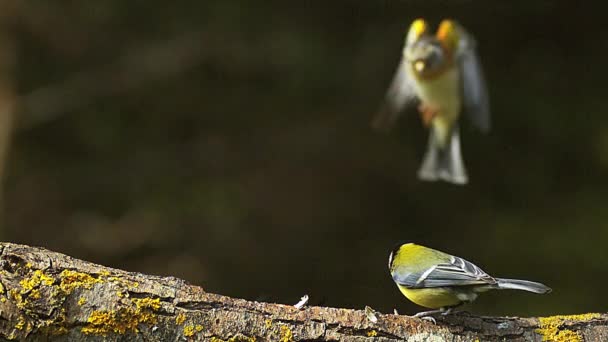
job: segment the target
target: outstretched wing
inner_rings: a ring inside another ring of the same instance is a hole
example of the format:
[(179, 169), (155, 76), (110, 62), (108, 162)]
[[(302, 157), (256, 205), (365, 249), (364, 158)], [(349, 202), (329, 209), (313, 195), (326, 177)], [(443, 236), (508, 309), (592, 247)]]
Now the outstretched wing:
[(409, 288), (420, 288), (443, 287), (459, 286), (480, 285), (490, 285), (498, 283), (495, 279), (473, 264), (459, 257), (452, 256), (449, 263), (438, 264), (427, 269), (421, 272), (394, 274), (394, 280), (399, 284)]
[(491, 124), (489, 105), (489, 98), (483, 72), (476, 51), (476, 44), (474, 38), (460, 26), (458, 26), (460, 39), (457, 54), (457, 58), (460, 70), (462, 91), (463, 95), (463, 107), (465, 114), (473, 124), (484, 133), (489, 131)]
[(394, 76), (391, 84), (385, 96), (385, 100), (380, 109), (375, 115), (372, 121), (372, 128), (379, 130), (388, 130), (393, 126), (405, 106), (415, 101), (416, 97), (410, 75), (408, 74), (406, 62), (402, 59)]

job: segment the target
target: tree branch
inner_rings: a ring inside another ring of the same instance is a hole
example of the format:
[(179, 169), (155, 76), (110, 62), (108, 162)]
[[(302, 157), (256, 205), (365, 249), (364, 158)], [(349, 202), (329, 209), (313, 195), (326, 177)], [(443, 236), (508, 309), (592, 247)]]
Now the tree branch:
[(178, 341), (182, 340), (213, 341), (424, 341), (505, 341), (603, 341), (608, 340), (608, 314), (594, 314), (532, 318), (481, 317), (464, 314), (439, 317), (437, 325), (405, 316), (375, 313), (376, 321), (362, 310), (355, 310), (320, 307), (307, 307), (301, 310), (289, 305), (254, 302), (208, 293), (201, 288), (172, 277), (158, 277), (108, 268), (43, 249), (9, 243), (0, 243), (0, 338), (24, 340), (85, 341), (101, 340), (126, 341)]

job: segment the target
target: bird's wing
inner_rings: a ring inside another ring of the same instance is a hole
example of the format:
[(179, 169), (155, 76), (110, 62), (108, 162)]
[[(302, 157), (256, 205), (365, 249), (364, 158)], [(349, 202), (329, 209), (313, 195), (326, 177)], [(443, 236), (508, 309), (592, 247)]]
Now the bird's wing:
[(410, 273), (402, 272), (393, 274), (393, 279), (399, 284), (409, 288), (421, 288), (442, 287), (457, 286), (480, 285), (486, 285), (495, 284), (496, 280), (475, 265), (459, 257), (452, 256), (449, 263), (444, 263), (435, 265), (421, 272), (414, 272)]
[(391, 84), (385, 96), (385, 100), (380, 109), (373, 118), (372, 123), (372, 127), (378, 130), (388, 130), (393, 126), (399, 115), (406, 105), (415, 101), (416, 97), (411, 78), (407, 70), (407, 66), (403, 57), (400, 62)]
[(489, 131), (491, 123), (489, 105), (489, 98), (483, 72), (476, 51), (476, 44), (474, 38), (459, 25), (460, 37), (458, 49), (456, 56), (461, 76), (461, 85), (463, 96), (463, 107), (465, 114), (474, 125), (483, 132)]

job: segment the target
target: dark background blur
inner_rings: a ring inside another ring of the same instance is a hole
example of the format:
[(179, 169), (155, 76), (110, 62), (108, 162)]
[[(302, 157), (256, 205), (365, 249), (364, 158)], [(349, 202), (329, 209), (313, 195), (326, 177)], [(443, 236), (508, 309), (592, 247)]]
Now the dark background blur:
[[(469, 309), (478, 314), (537, 315), (605, 311), (608, 299), (604, 294), (608, 276), (607, 224), (608, 124), (606, 109), (608, 33), (604, 11), (565, 1), (258, 1), (137, 1), (107, 0), (103, 1), (3, 2), (0, 44), (0, 95), (5, 133), (11, 133), (1, 147), (8, 155), (1, 165), (4, 173), (2, 240), (42, 246), (83, 259), (132, 271), (181, 277), (212, 292), (249, 299), (293, 304), (306, 292), (314, 304), (354, 308), (369, 306), (381, 311), (414, 312), (419, 309), (401, 296), (387, 272), (388, 253), (399, 241), (414, 241), (470, 259), (493, 275), (543, 281), (555, 290), (548, 296), (509, 291), (484, 295)], [(427, 17), (434, 25), (447, 16), (458, 20), (476, 36), (491, 93), (493, 131), (486, 137), (463, 124), (463, 151), (471, 182), (466, 187), (421, 182), (415, 177), (426, 143), (426, 132), (412, 109), (389, 135), (373, 132), (368, 124), (383, 97), (399, 59), (406, 29), (415, 17)]]

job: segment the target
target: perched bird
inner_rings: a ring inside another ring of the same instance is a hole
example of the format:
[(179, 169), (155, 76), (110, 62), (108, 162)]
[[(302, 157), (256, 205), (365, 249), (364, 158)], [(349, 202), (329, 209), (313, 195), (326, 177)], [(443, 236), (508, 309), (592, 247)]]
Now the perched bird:
[(419, 110), (424, 125), (429, 128), (429, 137), (427, 150), (418, 174), (419, 179), (430, 181), (442, 180), (457, 184), (467, 184), (468, 178), (461, 154), (458, 122), (461, 112), (465, 112), (474, 125), (484, 133), (489, 131), (490, 127), (489, 101), (485, 82), (476, 52), (474, 38), (453, 20), (442, 20), (435, 35), (429, 34), (427, 22), (422, 19), (416, 19), (411, 25), (407, 35), (400, 63), (393, 80), (389, 88), (383, 105), (372, 121), (372, 126), (379, 130), (387, 130), (394, 124), (404, 107), (419, 100)]
[(394, 281), (403, 295), (415, 304), (436, 310), (420, 312), (414, 316), (421, 317), (440, 312), (447, 314), (454, 308), (462, 304), (474, 301), (479, 293), (495, 289), (507, 289), (522, 290), (540, 294), (550, 293), (551, 289), (540, 283), (523, 280), (496, 278), (489, 275), (475, 265), (459, 257), (454, 256), (429, 248), (411, 243), (407, 243), (394, 248), (389, 257), (389, 270)]

